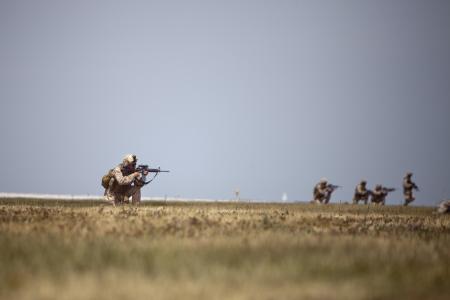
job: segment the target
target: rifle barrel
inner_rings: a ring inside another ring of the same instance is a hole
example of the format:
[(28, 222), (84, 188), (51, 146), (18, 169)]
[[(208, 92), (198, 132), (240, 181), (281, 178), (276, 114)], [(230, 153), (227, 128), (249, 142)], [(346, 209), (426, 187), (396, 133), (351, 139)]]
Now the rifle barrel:
[(153, 169), (147, 169), (148, 172), (154, 172), (152, 173), (159, 172), (171, 172), (167, 170)]

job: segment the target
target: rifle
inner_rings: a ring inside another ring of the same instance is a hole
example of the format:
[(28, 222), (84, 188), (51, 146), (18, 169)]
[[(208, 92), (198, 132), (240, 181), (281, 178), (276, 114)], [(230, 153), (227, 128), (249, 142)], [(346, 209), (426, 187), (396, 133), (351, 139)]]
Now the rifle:
[[(159, 168), (149, 168), (149, 166), (147, 165), (138, 165), (135, 170), (141, 173), (141, 177), (139, 180), (139, 184), (144, 185), (148, 184), (149, 183), (154, 180), (155, 177), (161, 172), (171, 172), (168, 170), (162, 170)], [(155, 173), (155, 174), (152, 179), (146, 182), (146, 177), (148, 173)]]
[(417, 190), (415, 191), (420, 191), (419, 187), (413, 182), (412, 185), (413, 185), (413, 189)]
[(383, 187), (382, 189), (384, 193), (387, 193), (385, 194), (392, 192), (396, 190), (395, 188), (389, 188)]
[(328, 204), (331, 198), (331, 195), (336, 189), (341, 187), (341, 186), (330, 184), (328, 184), (327, 187), (327, 192), (325, 198), (325, 204)]
[(329, 184), (328, 183), (327, 188), (332, 192), (337, 189), (342, 187), (338, 185)]

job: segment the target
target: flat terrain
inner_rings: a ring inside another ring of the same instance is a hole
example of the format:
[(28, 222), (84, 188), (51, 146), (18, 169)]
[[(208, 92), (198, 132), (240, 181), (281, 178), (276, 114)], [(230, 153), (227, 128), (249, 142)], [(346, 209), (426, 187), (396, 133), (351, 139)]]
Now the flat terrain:
[(317, 206), (308, 204), (187, 203), (161, 202), (146, 203), (138, 207), (125, 206), (113, 207), (94, 201), (47, 201), (0, 199), (0, 298), (5, 299), (395, 299), (448, 299), (450, 292), (450, 216), (433, 214), (433, 208), (391, 206), (385, 207), (342, 205)]

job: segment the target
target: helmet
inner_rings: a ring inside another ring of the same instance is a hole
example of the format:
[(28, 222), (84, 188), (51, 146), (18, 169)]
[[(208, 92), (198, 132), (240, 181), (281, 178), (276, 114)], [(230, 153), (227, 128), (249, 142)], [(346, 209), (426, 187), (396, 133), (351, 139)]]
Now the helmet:
[(414, 174), (411, 172), (407, 172), (406, 175), (406, 177), (410, 177)]
[(367, 184), (366, 180), (361, 180), (361, 182), (359, 182), (363, 185), (366, 185)]
[(138, 162), (137, 161), (137, 159), (136, 155), (130, 154), (128, 154), (124, 156), (123, 161), (124, 164), (127, 165), (134, 163)]
[(320, 179), (319, 183), (324, 184), (326, 184), (328, 182), (327, 178), (324, 177)]
[(382, 185), (378, 184), (375, 186), (375, 190), (381, 190), (382, 189)]

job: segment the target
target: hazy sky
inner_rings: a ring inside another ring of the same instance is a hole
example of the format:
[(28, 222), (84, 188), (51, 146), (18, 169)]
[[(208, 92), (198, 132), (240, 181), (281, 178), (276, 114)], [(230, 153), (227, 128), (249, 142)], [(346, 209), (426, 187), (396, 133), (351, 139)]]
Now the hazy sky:
[(285, 191), (289, 200), (310, 200), (314, 184), (323, 176), (345, 188), (336, 192), (332, 201), (349, 200), (359, 179), (367, 179), (371, 189), (377, 182), (400, 189), (388, 197), (388, 203), (398, 204), (402, 197), (400, 190), (403, 174), (410, 169), (421, 190), (415, 204), (433, 205), (444, 198), (450, 198), (450, 1), (379, 0), (375, 1), (246, 1), (38, 1), (0, 0), (0, 163), (3, 167), (0, 183), (0, 192), (25, 192), (79, 194), (101, 194), (100, 177), (127, 153), (136, 153), (142, 162), (172, 170), (170, 174), (162, 174), (142, 192), (146, 196), (173, 196), (230, 199), (238, 187), (243, 198), (279, 200)]

